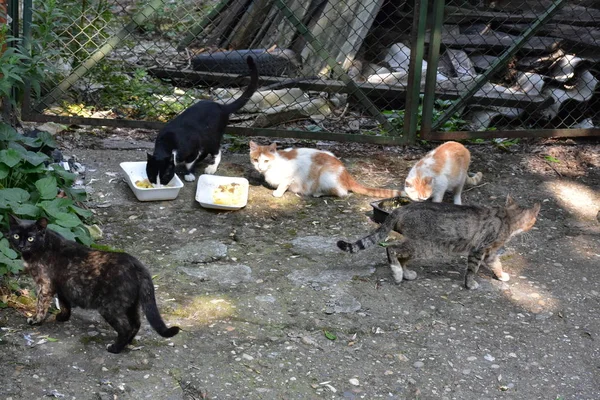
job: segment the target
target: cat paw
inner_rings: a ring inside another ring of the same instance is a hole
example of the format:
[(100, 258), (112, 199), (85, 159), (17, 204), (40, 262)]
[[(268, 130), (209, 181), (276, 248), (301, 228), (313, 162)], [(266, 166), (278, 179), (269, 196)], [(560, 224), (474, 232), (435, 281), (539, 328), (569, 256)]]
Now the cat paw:
[(417, 274), (415, 271), (404, 269), (404, 279), (410, 281), (414, 280), (417, 278)]
[(116, 354), (120, 353), (122, 351), (122, 347), (118, 346), (117, 345), (113, 343), (114, 344), (107, 345), (107, 351), (111, 353)]
[(206, 167), (204, 171), (206, 173), (204, 174), (209, 174), (211, 175), (215, 173), (217, 169), (218, 166), (216, 165), (210, 165)]
[(501, 281), (506, 282), (510, 280), (510, 275), (508, 273), (504, 272), (502, 272), (500, 276), (497, 276), (497, 279)]
[(284, 192), (280, 192), (276, 190), (277, 191), (273, 191), (273, 195), (274, 197), (278, 197), (278, 198), (283, 196)]
[(479, 285), (475, 280), (467, 280), (465, 284), (466, 288), (470, 290), (474, 290), (478, 289)]
[(41, 319), (35, 318), (29, 317), (31, 318), (27, 318), (27, 323), (30, 325), (38, 325), (42, 323)]
[(191, 174), (186, 174), (184, 177), (185, 181), (190, 182), (191, 182), (195, 181), (195, 177), (194, 174), (193, 174), (189, 173)]

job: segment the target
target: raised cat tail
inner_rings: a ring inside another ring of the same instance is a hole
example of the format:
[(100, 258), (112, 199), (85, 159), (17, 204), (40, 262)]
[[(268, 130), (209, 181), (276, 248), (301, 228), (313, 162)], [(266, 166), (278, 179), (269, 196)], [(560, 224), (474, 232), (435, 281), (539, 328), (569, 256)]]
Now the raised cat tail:
[(358, 194), (366, 195), (383, 198), (388, 197), (396, 197), (401, 195), (401, 192), (397, 190), (380, 188), (373, 188), (364, 186), (354, 179), (348, 171), (344, 170), (344, 171), (340, 177), (340, 180), (346, 185), (346, 189)]
[(168, 328), (164, 322), (158, 310), (155, 297), (154, 286), (151, 277), (142, 265), (143, 274), (140, 274), (141, 285), (140, 290), (140, 298), (143, 311), (149, 323), (156, 332), (163, 337), (173, 337), (180, 331), (179, 327), (175, 326)]
[(403, 208), (397, 208), (391, 213), (387, 217), (377, 230), (376, 230), (369, 235), (353, 243), (348, 242), (341, 240), (337, 242), (337, 247), (346, 252), (354, 253), (376, 244), (386, 239), (388, 235), (397, 224), (403, 211)]
[(482, 173), (480, 172), (478, 172), (474, 174), (469, 172), (465, 181), (466, 184), (472, 186), (476, 185), (480, 183), (482, 179)]
[(224, 110), (229, 114), (237, 112), (241, 108), (246, 104), (256, 90), (258, 86), (258, 70), (254, 60), (251, 56), (248, 56), (246, 60), (250, 70), (250, 74), (251, 78), (250, 83), (246, 89), (239, 98), (231, 103), (224, 105)]

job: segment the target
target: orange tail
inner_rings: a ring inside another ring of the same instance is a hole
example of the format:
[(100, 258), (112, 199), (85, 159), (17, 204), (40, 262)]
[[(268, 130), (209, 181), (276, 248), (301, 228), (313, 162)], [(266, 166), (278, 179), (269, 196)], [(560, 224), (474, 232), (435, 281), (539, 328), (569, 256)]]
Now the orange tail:
[(358, 194), (366, 195), (370, 196), (383, 198), (390, 197), (395, 197), (400, 196), (401, 192), (397, 190), (380, 188), (373, 188), (364, 186), (355, 180), (348, 172), (345, 169), (340, 178), (340, 179), (345, 185), (348, 190)]

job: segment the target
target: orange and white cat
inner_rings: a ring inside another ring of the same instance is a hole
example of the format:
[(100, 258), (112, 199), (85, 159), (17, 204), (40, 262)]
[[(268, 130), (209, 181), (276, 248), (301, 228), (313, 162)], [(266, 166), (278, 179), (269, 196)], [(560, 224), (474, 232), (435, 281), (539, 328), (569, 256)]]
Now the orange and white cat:
[(441, 202), (446, 191), (452, 191), (454, 204), (462, 205), (461, 194), (465, 183), (472, 185), (478, 184), (482, 178), (482, 173), (478, 172), (474, 176), (469, 176), (468, 171), (470, 160), (470, 152), (460, 143), (449, 141), (439, 146), (428, 153), (412, 167), (405, 181), (405, 193), (414, 201), (422, 201), (432, 198), (432, 202)]
[(355, 180), (346, 169), (341, 161), (330, 152), (307, 148), (291, 148), (277, 151), (276, 143), (266, 146), (261, 146), (250, 140), (250, 156), (253, 166), (264, 176), (267, 183), (276, 189), (272, 195), (280, 198), (288, 190), (298, 194), (319, 197), (325, 195), (330, 195), (342, 197), (347, 196), (349, 191), (360, 194), (369, 195), (375, 197), (395, 197), (401, 193), (397, 190), (370, 188), (362, 185)]

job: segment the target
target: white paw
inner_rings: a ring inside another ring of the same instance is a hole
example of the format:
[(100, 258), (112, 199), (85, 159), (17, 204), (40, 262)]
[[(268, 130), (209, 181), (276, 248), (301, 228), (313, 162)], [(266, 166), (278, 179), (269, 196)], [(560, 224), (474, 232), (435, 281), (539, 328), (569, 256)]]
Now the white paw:
[(210, 165), (206, 167), (204, 171), (207, 174), (211, 174), (211, 175), (215, 173), (217, 169), (218, 166), (216, 165)]
[(475, 280), (471, 281), (467, 281), (466, 284), (467, 289), (471, 290), (475, 290), (478, 289), (479, 285)]
[(409, 281), (414, 280), (417, 278), (417, 274), (415, 271), (411, 270), (404, 269), (404, 279)]
[(284, 193), (285, 192), (281, 192), (276, 190), (277, 191), (273, 191), (273, 196), (276, 197), (282, 197)]
[(194, 174), (193, 174), (189, 173), (191, 174), (186, 174), (184, 177), (185, 181), (190, 182), (191, 182), (195, 181), (195, 177)]
[(497, 278), (501, 281), (506, 282), (510, 280), (510, 275), (508, 273), (504, 272), (502, 272), (501, 276)]

